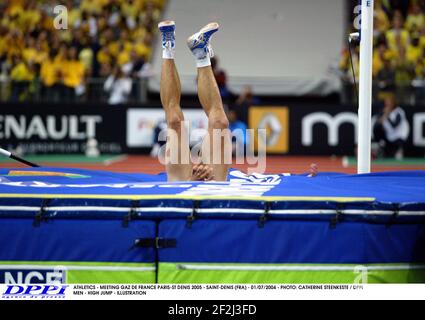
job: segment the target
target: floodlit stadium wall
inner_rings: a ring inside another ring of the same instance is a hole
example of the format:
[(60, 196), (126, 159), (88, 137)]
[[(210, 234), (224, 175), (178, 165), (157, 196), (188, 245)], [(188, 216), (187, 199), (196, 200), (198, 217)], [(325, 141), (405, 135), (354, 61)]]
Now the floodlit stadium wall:
[[(326, 95), (337, 91), (339, 87), (338, 76), (331, 71), (338, 65), (339, 55), (344, 40), (345, 24), (345, 1), (337, 0), (278, 0), (256, 1), (239, 0), (225, 1), (191, 0), (179, 0), (170, 2), (164, 13), (164, 19), (174, 19), (177, 24), (177, 41), (176, 62), (182, 81), (183, 93), (196, 93), (196, 68), (192, 57), (186, 46), (186, 39), (206, 24), (217, 20), (221, 26), (221, 30), (213, 39), (213, 47), (222, 68), (228, 72), (230, 89), (238, 93), (244, 85), (252, 85), (256, 94), (281, 95), (293, 95), (298, 96), (307, 94)], [(150, 88), (155, 91), (159, 91), (159, 79), (161, 63), (161, 42), (157, 41), (153, 65), (156, 75), (150, 82)]]
[[(151, 150), (154, 139), (154, 130), (157, 124), (165, 119), (164, 112), (158, 104), (145, 107), (119, 107), (84, 105), (70, 106), (64, 105), (59, 109), (55, 106), (33, 105), (30, 107), (2, 106), (2, 113), (0, 117), (0, 144), (5, 148), (12, 150), (19, 145), (27, 153), (51, 153), (56, 154), (83, 153), (88, 139), (93, 136), (98, 140), (100, 152), (104, 154), (146, 153)], [(248, 111), (247, 119), (251, 128), (269, 128), (267, 150), (269, 154), (292, 155), (354, 155), (357, 133), (357, 108), (348, 106), (319, 102), (317, 103), (291, 103), (287, 105), (251, 106)], [(410, 134), (405, 150), (405, 156), (423, 157), (425, 152), (425, 113), (421, 107), (404, 107), (410, 126)], [(191, 124), (191, 141), (196, 142), (205, 132), (208, 122), (203, 109), (184, 109), (185, 117)]]

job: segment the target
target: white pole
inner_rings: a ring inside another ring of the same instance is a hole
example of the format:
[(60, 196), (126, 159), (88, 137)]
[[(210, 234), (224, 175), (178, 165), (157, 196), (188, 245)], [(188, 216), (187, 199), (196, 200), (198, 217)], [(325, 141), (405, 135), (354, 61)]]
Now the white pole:
[(358, 174), (371, 173), (371, 141), (372, 95), (372, 71), (373, 49), (373, 34), (374, 0), (362, 0), (361, 13), (361, 31), (360, 54), (359, 102), (358, 119)]
[(6, 157), (10, 157), (11, 155), (12, 154), (8, 151), (4, 149), (0, 148), (0, 155), (2, 155)]

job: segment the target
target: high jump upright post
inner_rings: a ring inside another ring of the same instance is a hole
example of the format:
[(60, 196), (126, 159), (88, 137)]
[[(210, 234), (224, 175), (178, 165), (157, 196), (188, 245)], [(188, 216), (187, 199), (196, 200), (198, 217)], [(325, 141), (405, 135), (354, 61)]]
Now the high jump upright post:
[(358, 174), (371, 173), (371, 142), (372, 130), (371, 126), (372, 110), (372, 71), (373, 49), (373, 36), (374, 0), (362, 0), (361, 9), (361, 26), (360, 57), (359, 96), (358, 125)]

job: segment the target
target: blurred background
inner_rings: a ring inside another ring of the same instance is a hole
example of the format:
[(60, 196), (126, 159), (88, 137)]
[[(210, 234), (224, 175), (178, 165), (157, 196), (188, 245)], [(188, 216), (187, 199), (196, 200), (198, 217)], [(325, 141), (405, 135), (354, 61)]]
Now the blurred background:
[[(355, 79), (359, 77), (359, 46), (355, 43), (348, 45), (348, 34), (354, 31), (359, 18), (359, 2), (346, 0), (214, 0), (5, 0), (0, 2), (0, 145), (43, 164), (106, 168), (110, 170), (156, 172), (163, 170), (155, 157), (162, 143), (158, 138), (159, 132), (166, 127), (159, 99), (159, 80), (161, 61), (161, 45), (157, 29), (158, 22), (166, 18), (177, 21), (177, 43), (176, 62), (182, 81), (183, 93), (182, 106), (191, 125), (191, 142), (195, 145), (202, 137), (208, 123), (196, 95), (196, 68), (192, 57), (185, 45), (186, 38), (210, 21), (219, 21), (222, 30), (213, 38), (215, 57), (213, 67), (232, 129), (266, 129), (270, 172), (302, 172), (310, 162), (317, 162), (324, 171), (355, 172), (357, 136), (357, 100)], [(417, 169), (425, 169), (425, 0), (375, 0), (373, 75), (373, 147), (374, 171)], [(235, 153), (256, 142), (255, 135), (246, 134), (234, 138)], [(1, 159), (0, 166), (11, 166), (7, 159)]]

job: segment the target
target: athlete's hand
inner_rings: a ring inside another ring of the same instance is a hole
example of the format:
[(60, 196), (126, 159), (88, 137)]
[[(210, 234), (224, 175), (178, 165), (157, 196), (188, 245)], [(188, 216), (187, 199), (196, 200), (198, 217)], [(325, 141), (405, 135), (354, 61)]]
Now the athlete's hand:
[(309, 173), (310, 173), (309, 177), (316, 177), (318, 174), (318, 165), (313, 163), (313, 164), (310, 165)]
[(214, 179), (213, 171), (211, 167), (207, 165), (202, 164), (198, 164), (193, 166), (192, 180), (195, 181), (210, 181)]

